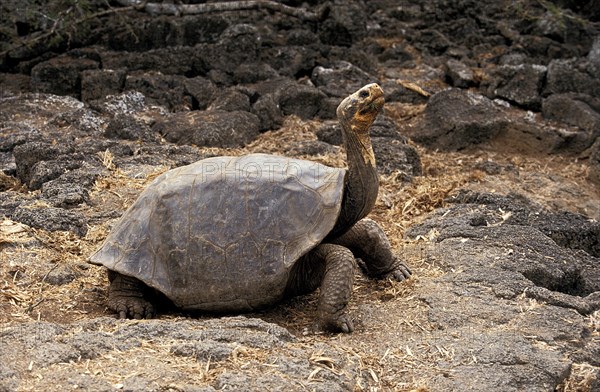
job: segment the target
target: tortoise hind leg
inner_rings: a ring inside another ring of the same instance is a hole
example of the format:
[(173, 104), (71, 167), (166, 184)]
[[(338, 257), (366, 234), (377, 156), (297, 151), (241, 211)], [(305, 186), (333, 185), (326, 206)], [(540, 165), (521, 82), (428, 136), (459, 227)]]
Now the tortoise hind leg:
[(108, 275), (110, 283), (108, 301), (109, 308), (117, 313), (120, 319), (131, 318), (138, 319), (147, 318), (151, 318), (155, 315), (154, 305), (145, 298), (145, 294), (148, 290), (147, 286), (139, 280), (113, 271), (108, 271)]
[(351, 251), (343, 246), (332, 244), (321, 244), (312, 250), (294, 265), (286, 291), (286, 296), (292, 296), (306, 294), (315, 290), (320, 287), (320, 292), (318, 308), (318, 323), (320, 328), (330, 330), (346, 332), (352, 332), (354, 328), (352, 321), (346, 311), (346, 306), (351, 296), (354, 270), (354, 257)]
[(380, 278), (390, 277), (398, 281), (402, 281), (410, 277), (412, 273), (408, 266), (401, 261), (398, 257), (394, 255), (388, 239), (386, 235), (379, 225), (374, 221), (370, 219), (363, 219), (358, 222), (347, 232), (333, 241), (335, 243), (347, 247), (353, 252), (355, 256), (363, 261), (367, 270), (368, 275), (373, 277)]

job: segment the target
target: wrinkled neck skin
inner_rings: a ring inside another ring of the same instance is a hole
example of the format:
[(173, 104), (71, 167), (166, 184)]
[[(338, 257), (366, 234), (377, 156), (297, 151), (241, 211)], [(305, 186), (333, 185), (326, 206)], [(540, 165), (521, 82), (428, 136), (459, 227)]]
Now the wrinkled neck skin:
[(344, 144), (346, 149), (348, 169), (345, 179), (345, 186), (340, 215), (332, 231), (328, 237), (333, 238), (340, 236), (350, 229), (354, 224), (369, 214), (376, 202), (379, 184), (374, 155), (369, 134), (369, 128), (371, 121), (364, 123), (341, 121), (343, 132)]

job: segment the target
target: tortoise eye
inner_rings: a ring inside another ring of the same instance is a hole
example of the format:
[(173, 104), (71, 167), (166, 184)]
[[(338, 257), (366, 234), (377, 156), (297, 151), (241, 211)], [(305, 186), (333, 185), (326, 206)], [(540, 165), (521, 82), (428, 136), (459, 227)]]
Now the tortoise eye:
[(359, 97), (365, 99), (363, 98), (367, 98), (370, 95), (368, 91), (364, 90), (363, 90), (359, 92)]

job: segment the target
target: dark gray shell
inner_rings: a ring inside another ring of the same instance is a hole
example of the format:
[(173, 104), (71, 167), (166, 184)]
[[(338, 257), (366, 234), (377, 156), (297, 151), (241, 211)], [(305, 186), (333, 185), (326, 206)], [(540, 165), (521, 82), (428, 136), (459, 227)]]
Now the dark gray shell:
[(334, 226), (341, 208), (345, 170), (326, 166), (313, 162), (262, 154), (253, 154), (240, 157), (219, 157), (207, 159), (166, 172), (151, 183), (121, 218), (98, 251), (90, 257), (90, 261), (126, 275), (135, 277), (165, 294), (178, 306), (189, 309), (233, 311), (254, 309), (281, 300), (292, 264), (322, 241)]

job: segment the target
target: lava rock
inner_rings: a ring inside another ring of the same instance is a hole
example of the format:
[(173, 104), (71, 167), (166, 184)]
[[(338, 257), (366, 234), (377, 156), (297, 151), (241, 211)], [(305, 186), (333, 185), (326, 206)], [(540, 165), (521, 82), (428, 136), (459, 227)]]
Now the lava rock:
[[(565, 360), (564, 353), (577, 351), (579, 358), (590, 358), (598, 351), (593, 338), (585, 338), (587, 328), (584, 316), (600, 307), (600, 302), (590, 293), (600, 285), (598, 259), (585, 254), (561, 247), (534, 227), (509, 224), (504, 219), (505, 210), (499, 210), (499, 205), (482, 206), (477, 203), (468, 203), (441, 209), (430, 215), (426, 221), (410, 228), (406, 233), (412, 238), (419, 236), (430, 239), (421, 242), (411, 250), (444, 271), (437, 277), (425, 283), (419, 298), (426, 304), (427, 319), (437, 331), (428, 339), (428, 343), (455, 349), (452, 357), (464, 359), (475, 356), (479, 364), (486, 364), (485, 374), (475, 370), (472, 364), (458, 365), (452, 377), (433, 377), (428, 385), (438, 390), (454, 390), (466, 385), (476, 385), (478, 391), (492, 390), (515, 391), (542, 383), (553, 386), (569, 376), (571, 360)], [(473, 320), (484, 325), (510, 325), (510, 329), (503, 332), (476, 332)], [(538, 348), (540, 340), (556, 347), (557, 351)], [(453, 345), (458, 336), (465, 337), (461, 344)], [(523, 312), (526, 306), (535, 306), (535, 311)], [(566, 342), (564, 336), (572, 336), (576, 341)], [(549, 377), (543, 381), (537, 378), (542, 373)], [(528, 339), (535, 330), (536, 340)], [(532, 375), (527, 378), (522, 377), (525, 372)]]
[(496, 162), (489, 160), (484, 160), (486, 161), (479, 162), (475, 165), (476, 169), (477, 169), (489, 175), (497, 175), (510, 168), (510, 166), (505, 166), (501, 165)]
[(59, 177), (67, 171), (76, 169), (80, 167), (82, 163), (81, 157), (75, 156), (72, 157), (64, 156), (59, 159), (39, 161), (33, 165), (27, 182), (25, 183), (30, 190), (36, 190), (41, 188), (43, 184)]
[(403, 22), (407, 22), (415, 20), (423, 16), (423, 11), (422, 7), (418, 4), (408, 4), (400, 6), (394, 8), (390, 8), (389, 15), (393, 18)]
[[(393, 139), (406, 143), (406, 139), (400, 132), (400, 130), (394, 120), (384, 115), (379, 115), (375, 120), (369, 130), (370, 136), (373, 137), (381, 137)], [(333, 145), (342, 145), (343, 143), (342, 130), (339, 122), (324, 122), (315, 132), (318, 139)]]
[(107, 37), (107, 45), (112, 49), (120, 51), (127, 51), (133, 48), (138, 52), (170, 46), (183, 45), (181, 24), (173, 20), (166, 18), (160, 18), (151, 18), (145, 23), (131, 23), (127, 29), (117, 29)]
[(121, 114), (117, 114), (108, 124), (104, 133), (104, 136), (110, 138), (116, 138), (128, 140), (136, 140), (153, 142), (157, 142), (160, 138), (151, 128), (151, 126), (144, 121), (132, 115)]
[[(600, 135), (600, 113), (595, 110), (586, 102), (586, 98), (580, 95), (568, 94), (554, 94), (543, 101), (542, 110), (544, 118), (559, 121), (580, 128), (581, 132), (572, 135), (568, 141), (566, 148), (575, 152), (580, 152), (591, 146)], [(587, 97), (588, 103), (591, 97)]]
[(315, 131), (318, 140), (323, 141), (329, 144), (338, 146), (342, 145), (343, 141), (341, 126), (337, 123), (324, 123)]
[(192, 357), (199, 361), (223, 361), (228, 359), (235, 349), (235, 345), (226, 343), (217, 342), (209, 340), (203, 340), (202, 342), (194, 343), (181, 343), (172, 345), (170, 351), (174, 356)]
[(12, 73), (0, 73), (0, 85), (2, 85), (3, 90), (3, 94), (7, 95), (12, 94), (16, 95), (23, 94), (29, 92), (31, 83), (31, 79), (29, 75), (18, 74)]
[(297, 46), (310, 45), (315, 43), (319, 39), (317, 35), (311, 31), (304, 29), (296, 28), (287, 32), (287, 45)]
[[(28, 142), (17, 146), (13, 150), (13, 154), (15, 158), (17, 177), (32, 190), (39, 189), (44, 182), (56, 178), (66, 170), (75, 168), (79, 165), (74, 162), (71, 156), (74, 152), (74, 147), (64, 144), (55, 144), (47, 142)], [(59, 159), (62, 157), (68, 157), (63, 160)]]
[[(2, 185), (0, 185), (0, 191), (6, 189), (12, 189), (15, 184), (21, 182), (15, 178), (16, 174), (16, 164), (13, 153), (7, 152), (0, 152), (0, 176)], [(8, 178), (9, 177), (14, 178), (14, 181)]]
[(401, 133), (399, 128), (397, 124), (394, 120), (389, 117), (385, 115), (379, 115), (375, 120), (369, 130), (371, 137), (386, 137), (396, 139), (406, 144), (406, 139)]
[(245, 94), (234, 88), (230, 88), (223, 91), (217, 93), (212, 103), (209, 107), (208, 110), (235, 111), (250, 111), (250, 98)]
[(413, 140), (430, 148), (437, 148), (441, 150), (458, 150), (490, 140), (504, 131), (510, 122), (499, 106), (484, 96), (452, 88), (438, 93), (431, 97), (425, 109), (423, 119), (416, 129), (409, 135)]
[(284, 47), (278, 47), (266, 48), (261, 51), (261, 59), (272, 67), (279, 75), (295, 79), (301, 76), (310, 75), (318, 61), (320, 54), (317, 48), (309, 46), (288, 46)]
[(110, 69), (95, 70), (86, 70), (81, 73), (81, 99), (85, 102), (102, 98), (112, 94), (117, 94), (121, 92), (125, 84), (126, 76), (126, 71), (123, 69), (114, 70)]
[(544, 95), (574, 92), (581, 93), (600, 98), (600, 79), (593, 77), (580, 69), (578, 62), (574, 59), (566, 60), (556, 59), (549, 62), (547, 74), (546, 87), (544, 91)]
[(286, 150), (286, 153), (292, 156), (303, 156), (307, 155), (314, 156), (324, 155), (330, 153), (334, 153), (337, 149), (337, 148), (328, 143), (322, 141), (316, 140), (310, 140), (306, 141), (301, 141), (294, 144), (290, 148)]
[(534, 227), (553, 240), (559, 245), (567, 248), (584, 250), (594, 257), (600, 257), (600, 223), (589, 219), (582, 215), (564, 211), (558, 212), (548, 211), (521, 195), (511, 193), (504, 195), (462, 190), (448, 200), (452, 203), (485, 205), (489, 208), (510, 212), (510, 216), (503, 221), (508, 224)]
[(600, 257), (600, 222), (595, 222), (580, 214), (576, 214), (568, 212), (560, 212), (558, 213), (552, 213), (540, 214), (530, 217), (528, 223), (533, 226), (552, 239), (559, 245), (573, 249), (581, 249), (596, 257)]
[[(381, 115), (377, 117), (370, 129), (371, 139), (379, 173), (388, 175), (398, 171), (403, 181), (410, 181), (413, 177), (422, 175), (422, 166), (420, 158), (415, 148), (407, 144), (406, 138), (401, 135), (398, 127), (394, 121), (388, 117)], [(321, 125), (316, 131), (316, 135), (319, 140), (330, 145), (343, 145), (341, 125), (332, 122)]]
[[(562, 45), (560, 49), (576, 49), (571, 47), (578, 45), (585, 47), (589, 47), (589, 28), (585, 23), (581, 23), (574, 15), (570, 15), (563, 7), (571, 1), (567, 0), (558, 3), (556, 9), (548, 9), (537, 18), (530, 33), (533, 35), (547, 37), (551, 39), (556, 43), (564, 43), (568, 45)], [(581, 7), (586, 1), (576, 1)], [(589, 14), (583, 13), (585, 19), (589, 19)], [(572, 55), (580, 55), (580, 53), (575, 51)]]
[(432, 55), (442, 55), (452, 44), (451, 40), (443, 33), (436, 29), (425, 29), (421, 30), (417, 41), (415, 37), (415, 46), (420, 46)]
[(200, 76), (192, 78), (186, 78), (183, 82), (185, 93), (192, 97), (192, 108), (196, 110), (205, 110), (212, 102), (217, 92), (217, 86), (209, 79)]
[(153, 73), (135, 74), (131, 74), (127, 76), (124, 89), (132, 91), (139, 91), (151, 102), (168, 108), (173, 111), (181, 110), (185, 108), (192, 108), (192, 102), (191, 97), (185, 93), (186, 90), (184, 81), (184, 77), (177, 75), (166, 75), (152, 72)]
[(6, 152), (10, 152), (18, 145), (31, 141), (39, 140), (42, 136), (42, 135), (39, 129), (31, 125), (20, 122), (4, 122), (0, 124), (0, 151)]
[(446, 63), (446, 74), (452, 86), (459, 88), (466, 88), (475, 85), (475, 77), (473, 71), (467, 65), (460, 61), (453, 59), (449, 59)]
[(83, 107), (77, 109), (66, 111), (59, 113), (52, 119), (47, 124), (61, 128), (70, 127), (71, 133), (77, 137), (84, 137), (88, 135), (96, 136), (101, 135), (107, 122), (107, 118), (88, 108)]
[(336, 112), (341, 100), (340, 98), (332, 97), (327, 97), (322, 100), (320, 108), (318, 112), (318, 117), (323, 120), (332, 119), (338, 118)]
[(372, 142), (377, 164), (378, 173), (387, 175), (398, 172), (403, 181), (410, 181), (413, 177), (422, 175), (422, 167), (420, 158), (415, 148), (397, 139), (389, 137), (373, 137)]
[(134, 162), (134, 164), (146, 164), (154, 166), (165, 165), (168, 161), (168, 167), (173, 168), (188, 165), (203, 159), (215, 156), (215, 153), (203, 152), (199, 148), (188, 145), (175, 145), (168, 143), (166, 144), (161, 144), (141, 146), (132, 156), (123, 158), (123, 162)]
[(174, 113), (161, 119), (153, 126), (153, 130), (160, 133), (167, 141), (179, 144), (193, 144), (197, 146), (218, 147), (242, 147), (256, 138), (259, 133), (260, 121), (256, 115), (247, 112), (237, 111), (232, 112), (218, 111), (195, 111), (189, 112)]
[(395, 43), (390, 46), (384, 49), (381, 54), (377, 57), (379, 61), (385, 63), (385, 67), (404, 67), (408, 68), (409, 65), (413, 63), (415, 59), (413, 53), (411, 53), (409, 46), (406, 44)]
[(278, 129), (283, 123), (283, 116), (279, 107), (273, 95), (274, 94), (267, 94), (259, 97), (252, 107), (252, 112), (259, 118), (260, 122), (259, 130), (262, 132), (264, 131)]
[(83, 203), (89, 203), (89, 190), (93, 186), (95, 181), (101, 173), (102, 168), (85, 163), (80, 168), (64, 173), (57, 178), (44, 183), (41, 188), (43, 198), (55, 207), (66, 208), (66, 209), (75, 207)]
[(11, 215), (11, 219), (35, 228), (43, 229), (49, 231), (70, 231), (80, 236), (84, 236), (87, 231), (87, 220), (81, 213), (71, 210), (53, 207), (44, 207), (20, 206)]
[[(544, 227), (561, 227), (550, 222), (556, 222), (556, 215), (546, 214), (547, 220), (542, 224), (543, 217), (525, 221), (519, 219), (507, 220), (502, 215), (508, 211), (499, 206), (511, 206), (506, 200), (491, 194), (487, 204), (480, 204), (487, 196), (477, 195), (478, 204), (462, 203), (437, 211), (424, 222), (409, 229), (407, 235), (412, 238), (419, 235), (426, 236), (436, 230), (435, 242), (439, 243), (458, 244), (463, 237), (470, 246), (479, 248), (488, 244), (495, 244), (491, 248), (505, 250), (504, 257), (493, 267), (518, 273), (530, 282), (528, 286), (538, 286), (557, 293), (569, 307), (586, 314), (598, 305), (593, 298), (585, 299), (588, 295), (597, 291), (600, 287), (600, 267), (596, 257), (558, 245), (555, 241), (543, 233)], [(521, 203), (516, 206), (518, 217), (525, 215), (531, 216), (534, 212)], [(485, 225), (473, 224), (475, 218), (485, 221)], [(519, 295), (527, 285), (513, 292), (512, 296)], [(597, 235), (597, 229), (588, 233), (589, 239)], [(484, 252), (495, 253), (493, 249), (488, 249)], [(500, 204), (494, 204), (493, 200), (500, 200)], [(473, 260), (474, 265), (480, 262)], [(506, 290), (513, 291), (508, 286)], [(483, 258), (489, 257), (482, 254)]]
[(77, 98), (81, 96), (81, 73), (85, 70), (96, 69), (100, 66), (96, 61), (84, 58), (74, 58), (67, 56), (60, 56), (41, 63), (33, 67), (31, 74), (31, 87), (33, 91), (36, 91), (61, 95), (70, 95)]
[(349, 46), (365, 37), (367, 30), (366, 20), (364, 16), (367, 12), (365, 3), (361, 2), (351, 2), (347, 3), (337, 1), (330, 4), (328, 18), (319, 25), (319, 37), (323, 44), (341, 46)]
[(3, 190), (0, 194), (0, 215), (7, 217), (11, 217), (19, 206), (31, 203), (33, 198), (31, 194), (20, 192), (22, 191), (8, 190)]
[(593, 183), (600, 187), (600, 139), (598, 139), (591, 148), (589, 160), (589, 168), (588, 179)]
[(221, 35), (217, 44), (207, 47), (205, 51), (206, 55), (206, 60), (210, 69), (215, 69), (229, 74), (233, 74), (238, 66), (245, 63), (255, 63), (259, 58), (259, 50), (261, 46), (261, 34), (257, 28), (250, 24), (236, 24), (226, 28)]
[(377, 78), (348, 62), (340, 61), (333, 64), (332, 68), (327, 68), (320, 66), (315, 67), (312, 73), (311, 78), (312, 82), (322, 91), (329, 96), (343, 98), (369, 83), (378, 82)]
[(320, 112), (322, 105), (322, 101), (326, 98), (325, 94), (313, 86), (294, 83), (284, 83), (277, 91), (275, 96), (279, 107), (284, 115), (296, 115), (303, 119), (312, 119)]
[(105, 96), (105, 98), (90, 102), (92, 108), (102, 113), (112, 116), (119, 114), (136, 114), (144, 111), (148, 108), (146, 103), (146, 99), (144, 95), (137, 91), (128, 91), (121, 94)]
[[(135, 361), (143, 361), (150, 351), (145, 350), (152, 341), (168, 347), (169, 355), (192, 358), (203, 363), (209, 361), (215, 365), (235, 358), (242, 353), (255, 352), (272, 356), (279, 366), (260, 375), (253, 369), (242, 367), (201, 383), (192, 375), (180, 373), (180, 369), (160, 365), (150, 374), (124, 377), (122, 383), (124, 390), (164, 389), (173, 384), (170, 377), (178, 376), (178, 388), (188, 391), (210, 391), (226, 389), (245, 390), (261, 390), (296, 389), (299, 380), (308, 377), (315, 368), (315, 362), (308, 360), (315, 352), (295, 344), (296, 338), (282, 327), (256, 319), (241, 317), (227, 317), (211, 320), (181, 320), (176, 323), (166, 320), (149, 320), (143, 323), (120, 322), (110, 317), (103, 317), (62, 325), (40, 321), (4, 328), (1, 334), (0, 354), (5, 360), (0, 366), (0, 386), (11, 388), (27, 378), (27, 367), (32, 361), (37, 366), (35, 370), (44, 373), (44, 384), (51, 380), (58, 385), (72, 389), (76, 387), (88, 390), (110, 390), (116, 388), (103, 377), (76, 374), (69, 370), (64, 373), (52, 369), (52, 364), (74, 362), (115, 355), (124, 352)], [(339, 391), (351, 389), (360, 371), (359, 366), (352, 361), (343, 361), (345, 353), (334, 345), (323, 343), (316, 346), (323, 357), (332, 358), (340, 372), (323, 371), (320, 376), (311, 380), (311, 386), (322, 391)], [(156, 374), (170, 376), (156, 379)]]
[(140, 71), (147, 72), (153, 71), (159, 72), (164, 75), (195, 75), (205, 73), (208, 69), (203, 58), (203, 52), (193, 47), (185, 46), (176, 46), (178, 47), (154, 48), (143, 52), (129, 51), (101, 51), (102, 64), (104, 69), (123, 70), (130, 72)]
[(595, 39), (591, 49), (588, 54), (587, 59), (589, 63), (588, 71), (591, 75), (597, 79), (600, 79), (600, 35), (595, 37)]
[(68, 266), (62, 265), (57, 265), (49, 271), (45, 277), (44, 282), (55, 286), (59, 286), (67, 284), (71, 282), (81, 275), (81, 274), (76, 271)]
[[(564, 47), (560, 45), (551, 38), (527, 34), (522, 34), (518, 40), (519, 45), (525, 50), (531, 62), (538, 63), (544, 63), (551, 60), (554, 56), (548, 54), (550, 53), (558, 55)], [(559, 56), (556, 57), (573, 57), (573, 52), (571, 56), (567, 55)]]
[(42, 186), (43, 197), (50, 202), (53, 206), (63, 208), (72, 208), (89, 201), (89, 193), (86, 188), (76, 183), (67, 184), (67, 188), (64, 183), (55, 180), (47, 182)]
[(495, 69), (492, 76), (492, 80), (488, 88), (488, 96), (502, 98), (514, 103), (524, 108), (538, 111), (541, 106), (541, 92), (546, 75), (547, 67), (540, 65), (522, 64), (516, 66), (508, 65), (504, 65)]
[(231, 20), (233, 19), (219, 13), (207, 14), (191, 15), (184, 18), (177, 18), (183, 30), (183, 34), (182, 37), (184, 41), (182, 45), (192, 47), (200, 43), (216, 43), (221, 35), (230, 25)]
[(381, 64), (377, 61), (377, 57), (371, 54), (371, 51), (368, 49), (370, 40), (365, 43), (361, 42), (349, 48), (339, 46), (327, 47), (320, 49), (326, 53), (328, 62), (318, 57), (316, 65), (321, 65), (326, 67), (330, 67), (337, 62), (348, 62), (368, 73), (372, 75), (377, 75), (380, 70)]
[(243, 63), (236, 68), (233, 73), (233, 81), (240, 84), (249, 84), (254, 83), (265, 80), (273, 79), (279, 77), (279, 73), (268, 64), (266, 63)]
[(400, 84), (395, 80), (387, 80), (382, 83), (382, 87), (384, 91), (385, 99), (386, 102), (398, 102), (414, 104), (422, 104), (427, 103), (428, 97), (421, 94), (411, 89), (407, 88)]

